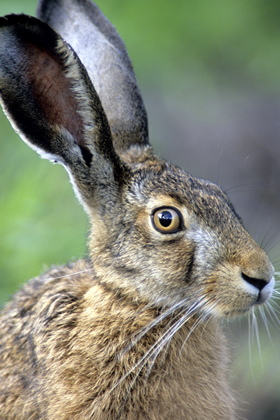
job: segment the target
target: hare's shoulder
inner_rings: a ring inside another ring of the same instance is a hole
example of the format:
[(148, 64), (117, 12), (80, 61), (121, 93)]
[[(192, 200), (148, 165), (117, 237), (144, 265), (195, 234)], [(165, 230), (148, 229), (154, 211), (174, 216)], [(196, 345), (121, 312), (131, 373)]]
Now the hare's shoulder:
[(63, 311), (64, 308), (77, 305), (81, 300), (92, 284), (94, 276), (89, 262), (82, 259), (63, 266), (51, 268), (40, 276), (32, 279), (27, 283), (15, 295), (12, 301), (6, 306), (2, 312), (0, 320), (5, 318), (5, 323), (7, 323), (7, 316), (13, 324), (15, 321), (19, 328), (24, 319), (35, 317), (39, 315), (42, 318), (54, 317), (56, 313)]

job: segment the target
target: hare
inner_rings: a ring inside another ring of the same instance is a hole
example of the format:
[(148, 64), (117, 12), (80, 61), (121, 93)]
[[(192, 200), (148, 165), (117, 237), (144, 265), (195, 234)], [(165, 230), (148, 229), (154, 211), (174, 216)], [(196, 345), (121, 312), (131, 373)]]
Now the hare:
[(227, 343), (220, 325), (221, 319), (246, 314), (253, 306), (262, 304), (272, 296), (274, 285), (274, 269), (268, 257), (247, 232), (226, 195), (218, 186), (206, 180), (198, 179), (155, 156), (148, 140), (147, 116), (124, 45), (114, 28), (90, 0), (43, 0), (38, 3), (37, 18), (24, 15), (9, 15), (0, 19), (0, 89), (2, 105), (13, 126), (27, 144), (45, 158), (63, 165), (68, 172), (75, 191), (90, 219), (89, 259), (53, 269), (27, 283), (3, 309), (0, 320), (0, 419), (38, 420), (113, 419), (139, 420), (190, 419), (236, 419), (235, 397), (230, 385), (229, 362)]

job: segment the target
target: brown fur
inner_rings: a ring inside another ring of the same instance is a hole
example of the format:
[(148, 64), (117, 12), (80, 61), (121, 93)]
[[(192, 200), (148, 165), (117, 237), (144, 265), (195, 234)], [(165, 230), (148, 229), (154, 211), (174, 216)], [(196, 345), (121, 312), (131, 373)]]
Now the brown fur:
[[(151, 372), (147, 372), (149, 366), (138, 367), (122, 381), (125, 374), (131, 370), (161, 335), (167, 325), (177, 317), (175, 313), (154, 329), (129, 350), (125, 350), (131, 338), (158, 315), (154, 308), (147, 308), (144, 302), (130, 301), (94, 282), (91, 266), (83, 260), (71, 266), (51, 271), (41, 278), (35, 279), (26, 286), (6, 308), (2, 316), (5, 321), (1, 326), (1, 343), (12, 350), (8, 356), (1, 358), (1, 371), (7, 371), (9, 379), (5, 383), (5, 392), (0, 394), (1, 418), (10, 419), (88, 419), (167, 419), (173, 418), (220, 419), (232, 419), (233, 415), (231, 406), (233, 401), (228, 388), (227, 355), (224, 338), (216, 321), (212, 320), (196, 329), (194, 334), (184, 343), (193, 325), (194, 319), (180, 330), (157, 361)], [(139, 376), (134, 382), (134, 376), (139, 370)]]
[[(70, 419), (121, 420), (157, 420), (161, 419), (232, 420), (236, 418), (234, 394), (230, 386), (227, 345), (220, 326), (220, 319), (246, 313), (255, 305), (263, 303), (271, 296), (274, 283), (272, 266), (266, 254), (249, 235), (224, 192), (215, 184), (194, 177), (155, 156), (148, 142), (146, 113), (137, 87), (133, 71), (122, 42), (109, 22), (89, 0), (42, 0), (38, 9), (39, 17), (48, 24), (25, 15), (0, 18), (0, 90), (2, 104), (9, 118), (24, 140), (44, 157), (64, 165), (69, 173), (75, 190), (90, 218), (89, 259), (51, 270), (26, 284), (3, 310), (0, 317), (0, 415), (2, 420), (66, 420)], [(58, 30), (66, 40), (74, 44), (82, 62), (64, 40), (49, 25)], [(93, 65), (88, 60), (88, 53), (92, 55)], [(73, 32), (72, 23), (78, 24)], [(55, 99), (60, 91), (60, 100)], [(80, 43), (86, 37), (88, 42)]]

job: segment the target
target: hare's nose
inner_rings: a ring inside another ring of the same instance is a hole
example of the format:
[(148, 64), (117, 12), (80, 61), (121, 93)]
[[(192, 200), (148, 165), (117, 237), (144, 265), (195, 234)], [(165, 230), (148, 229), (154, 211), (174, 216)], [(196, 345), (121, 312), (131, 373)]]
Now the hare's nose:
[(275, 282), (275, 281), (274, 277), (272, 277), (268, 280), (259, 279), (257, 278), (251, 277), (242, 272), (242, 276), (243, 280), (244, 280), (259, 291), (258, 295), (257, 304), (260, 304), (264, 302), (272, 296), (274, 288)]
[(243, 280), (244, 280), (250, 284), (255, 287), (260, 291), (268, 284), (269, 284), (270, 281), (268, 281), (261, 279), (255, 278), (247, 275), (243, 272), (241, 273)]

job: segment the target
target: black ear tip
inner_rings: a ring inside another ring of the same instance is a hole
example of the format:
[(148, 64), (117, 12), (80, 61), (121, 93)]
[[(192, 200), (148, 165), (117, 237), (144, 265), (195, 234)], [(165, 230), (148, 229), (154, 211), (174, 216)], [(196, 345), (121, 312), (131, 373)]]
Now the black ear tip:
[(24, 24), (28, 26), (32, 25), (35, 20), (35, 22), (39, 20), (39, 19), (36, 18), (25, 14), (7, 14), (9, 15), (1, 16), (0, 19), (0, 26), (2, 27), (7, 26), (5, 27), (16, 25), (20, 25)]
[(11, 36), (10, 43), (17, 43), (18, 39), (21, 44), (30, 42), (34, 45), (43, 45), (47, 46), (50, 50), (54, 48), (57, 44), (58, 35), (56, 33), (49, 25), (35, 17), (30, 16), (23, 14), (11, 14), (0, 18), (0, 35), (6, 29), (10, 29), (9, 35)]

